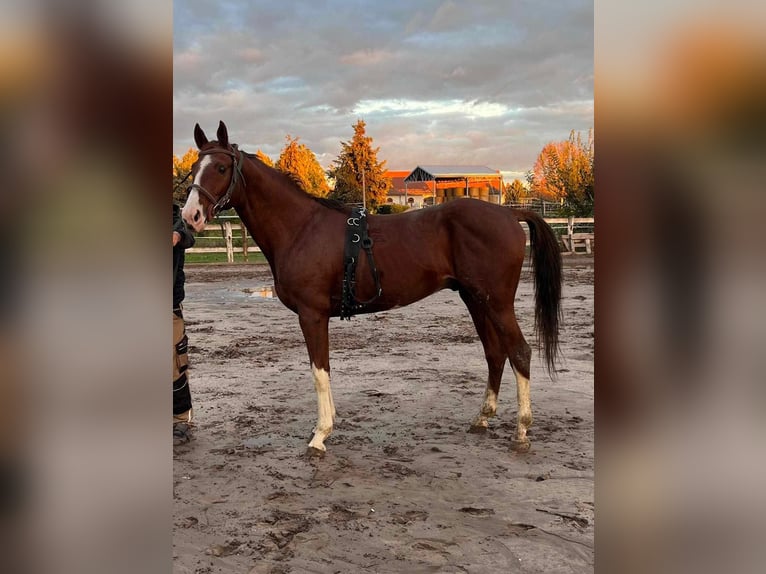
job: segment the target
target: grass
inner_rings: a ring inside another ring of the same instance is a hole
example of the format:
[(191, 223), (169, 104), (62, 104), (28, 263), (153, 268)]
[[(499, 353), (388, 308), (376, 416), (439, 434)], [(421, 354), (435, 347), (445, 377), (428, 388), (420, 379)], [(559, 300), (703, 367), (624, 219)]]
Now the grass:
[[(202, 264), (227, 263), (226, 253), (185, 253), (185, 264)], [(234, 253), (234, 263), (251, 264), (267, 263), (266, 259), (261, 252), (250, 252), (246, 262), (242, 253)]]

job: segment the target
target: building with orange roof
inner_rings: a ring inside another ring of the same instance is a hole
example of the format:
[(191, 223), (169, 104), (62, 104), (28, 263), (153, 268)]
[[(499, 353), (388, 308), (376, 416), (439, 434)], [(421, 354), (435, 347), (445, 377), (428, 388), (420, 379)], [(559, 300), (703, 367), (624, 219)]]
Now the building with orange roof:
[(485, 166), (469, 165), (422, 165), (411, 171), (390, 170), (385, 173), (392, 180), (392, 187), (388, 194), (387, 202), (400, 205), (407, 205), (411, 207), (423, 207), (466, 197), (470, 197), (494, 203), (501, 203), (503, 185), (502, 176), (499, 171)]

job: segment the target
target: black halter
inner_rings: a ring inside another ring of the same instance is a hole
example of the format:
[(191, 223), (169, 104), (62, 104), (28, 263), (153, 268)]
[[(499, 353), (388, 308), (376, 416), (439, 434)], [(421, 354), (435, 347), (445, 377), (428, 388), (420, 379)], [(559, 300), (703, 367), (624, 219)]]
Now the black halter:
[(207, 221), (211, 221), (220, 211), (227, 208), (234, 190), (240, 180), (245, 184), (244, 177), (241, 170), (241, 165), (243, 154), (238, 148), (236, 144), (231, 144), (232, 150), (221, 148), (212, 149), (199, 152), (199, 156), (221, 153), (232, 157), (232, 176), (227, 190), (221, 197), (217, 199), (207, 190), (199, 184), (193, 183), (187, 190), (188, 193), (195, 189), (207, 199), (211, 205), (208, 209)]

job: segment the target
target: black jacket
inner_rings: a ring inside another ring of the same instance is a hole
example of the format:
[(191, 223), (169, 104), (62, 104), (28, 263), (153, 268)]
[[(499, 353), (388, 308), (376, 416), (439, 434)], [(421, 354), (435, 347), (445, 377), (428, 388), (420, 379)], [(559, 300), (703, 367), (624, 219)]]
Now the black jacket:
[(183, 269), (185, 256), (184, 253), (185, 249), (192, 247), (195, 242), (194, 236), (187, 228), (180, 214), (181, 210), (177, 204), (173, 203), (173, 231), (178, 232), (181, 236), (180, 240), (173, 248), (173, 309), (178, 308), (185, 296), (184, 289), (185, 275)]

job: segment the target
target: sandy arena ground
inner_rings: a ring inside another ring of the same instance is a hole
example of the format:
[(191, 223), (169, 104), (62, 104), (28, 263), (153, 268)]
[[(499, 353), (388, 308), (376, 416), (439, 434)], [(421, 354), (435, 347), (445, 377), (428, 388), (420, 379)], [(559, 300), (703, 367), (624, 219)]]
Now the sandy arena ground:
[[(481, 406), (486, 380), (486, 362), (468, 312), (455, 292), (443, 291), (406, 308), (330, 323), (331, 381), (338, 417), (323, 459), (308, 459), (304, 455), (316, 418), (316, 396), (297, 316), (268, 295), (273, 282), (268, 265), (188, 267), (185, 309), (191, 361), (190, 379), (196, 417), (194, 440), (174, 452), (174, 573), (547, 573), (593, 573), (594, 501), (593, 385), (594, 369), (593, 258), (582, 256), (565, 257), (563, 357), (555, 383), (546, 376), (539, 353), (533, 353), (531, 396), (534, 422), (530, 429), (531, 451), (521, 455), (510, 450), (516, 418), (515, 381), (507, 365), (495, 418), (484, 435), (466, 432)], [(532, 275), (525, 264), (516, 304), (521, 329), (534, 348)]]

